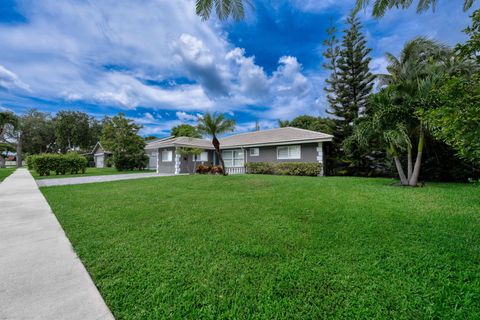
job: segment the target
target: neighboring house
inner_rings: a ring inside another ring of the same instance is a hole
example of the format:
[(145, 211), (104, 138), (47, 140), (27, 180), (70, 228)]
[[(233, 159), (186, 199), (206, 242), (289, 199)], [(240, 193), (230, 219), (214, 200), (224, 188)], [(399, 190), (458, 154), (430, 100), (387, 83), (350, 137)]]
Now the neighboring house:
[[(291, 127), (286, 127), (260, 131), (238, 134), (220, 139), (220, 146), (227, 172), (232, 174), (239, 173), (245, 173), (245, 163), (252, 162), (269, 162), (273, 163), (284, 162), (314, 162), (323, 163), (323, 143), (332, 141), (333, 135)], [(150, 142), (144, 147), (149, 158), (149, 169), (156, 169), (158, 173), (172, 173), (177, 174), (190, 172), (195, 164), (219, 164), (211, 140), (183, 137), (171, 137)], [(176, 151), (182, 147), (198, 148), (205, 150), (194, 159), (192, 155), (186, 157), (181, 155)]]
[(93, 155), (96, 169), (97, 168), (105, 168), (107, 165), (106, 161), (108, 157), (110, 157), (112, 153), (108, 151), (105, 150), (100, 143), (101, 142), (97, 142), (91, 153), (91, 155)]

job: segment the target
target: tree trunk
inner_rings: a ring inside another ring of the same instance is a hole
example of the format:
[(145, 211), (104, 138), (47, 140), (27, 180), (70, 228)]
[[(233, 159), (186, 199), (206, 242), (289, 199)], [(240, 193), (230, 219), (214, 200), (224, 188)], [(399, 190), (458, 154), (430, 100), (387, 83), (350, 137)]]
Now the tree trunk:
[(398, 156), (394, 156), (394, 159), (398, 174), (399, 174), (401, 184), (404, 185), (408, 185), (408, 180), (406, 176), (405, 175), (402, 165)]
[(411, 146), (409, 147), (408, 148), (408, 166), (407, 170), (408, 170), (407, 174), (408, 178), (408, 181), (410, 181), (412, 176), (412, 150)]
[(1, 153), (0, 154), (0, 168), (5, 168), (6, 166), (5, 159)]
[(215, 151), (219, 160), (220, 160), (220, 164), (222, 168), (223, 174), (224, 176), (227, 175), (227, 172), (226, 172), (223, 158), (221, 154), (220, 148), (220, 144), (216, 136), (214, 136), (212, 142), (213, 145), (215, 149)]
[(422, 128), (420, 131), (420, 135), (418, 144), (418, 148), (417, 155), (412, 175), (411, 179), (409, 179), (409, 185), (411, 186), (415, 186), (417, 185), (419, 176), (422, 158), (423, 148), (424, 146), (425, 136)]
[(16, 162), (17, 168), (21, 168), (22, 166), (23, 159), (22, 140), (22, 135), (21, 132), (18, 136), (17, 144), (16, 145)]

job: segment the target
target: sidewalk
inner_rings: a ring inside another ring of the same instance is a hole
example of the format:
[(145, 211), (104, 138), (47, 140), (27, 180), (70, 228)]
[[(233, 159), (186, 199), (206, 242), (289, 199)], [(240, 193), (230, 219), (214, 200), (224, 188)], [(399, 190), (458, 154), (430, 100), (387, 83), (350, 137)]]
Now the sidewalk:
[(0, 319), (77, 319), (81, 320), (100, 319), (114, 319), (83, 265), (74, 252), (69, 241), (29, 172), (25, 169), (18, 169), (0, 184)]

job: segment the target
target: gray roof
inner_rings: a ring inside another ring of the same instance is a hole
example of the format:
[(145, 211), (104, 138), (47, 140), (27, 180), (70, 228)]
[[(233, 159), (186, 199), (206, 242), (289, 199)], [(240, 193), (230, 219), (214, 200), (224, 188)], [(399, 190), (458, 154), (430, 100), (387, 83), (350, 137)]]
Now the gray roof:
[[(222, 149), (254, 146), (271, 145), (276, 145), (297, 143), (320, 142), (331, 141), (334, 137), (328, 134), (291, 127), (284, 127), (267, 130), (244, 133), (230, 136), (220, 139), (220, 146)], [(153, 149), (171, 147), (193, 147), (205, 149), (214, 149), (211, 140), (201, 139), (186, 137), (170, 137), (150, 142), (146, 145), (145, 149)]]
[(191, 147), (207, 149), (214, 149), (211, 141), (205, 139), (201, 139), (188, 137), (171, 137), (168, 138), (151, 142), (146, 145), (145, 149), (153, 149), (171, 147)]
[(278, 128), (267, 130), (244, 133), (226, 137), (220, 140), (221, 147), (225, 148), (232, 147), (254, 146), (259, 145), (268, 145), (287, 144), (299, 142), (303, 143), (310, 142), (332, 141), (333, 136), (328, 134), (302, 129), (291, 127), (284, 127), (282, 128)]

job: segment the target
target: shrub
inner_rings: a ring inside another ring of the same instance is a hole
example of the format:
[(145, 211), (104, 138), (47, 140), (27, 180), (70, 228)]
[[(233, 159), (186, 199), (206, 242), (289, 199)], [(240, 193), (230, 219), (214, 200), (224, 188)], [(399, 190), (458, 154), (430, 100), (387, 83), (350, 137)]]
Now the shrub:
[(214, 174), (223, 174), (223, 170), (221, 166), (214, 166), (212, 167), (211, 168), (211, 173)]
[(275, 170), (275, 168), (274, 164), (266, 162), (247, 162), (246, 167), (247, 173), (256, 174), (273, 174)]
[(88, 160), (84, 157), (78, 154), (74, 153), (70, 153), (65, 155), (57, 154), (50, 154), (32, 155), (27, 158), (27, 164), (29, 169), (34, 170), (41, 176), (50, 175), (51, 172), (54, 172), (58, 175), (69, 173), (74, 174), (80, 173), (85, 173), (86, 168), (88, 164)]
[(196, 172), (200, 174), (206, 174), (211, 172), (211, 167), (206, 165), (198, 165), (196, 169)]
[(276, 164), (264, 162), (250, 162), (246, 164), (247, 173), (256, 174), (273, 174), (284, 175), (307, 176), (316, 176), (320, 175), (322, 167), (320, 163), (291, 162), (285, 162)]
[(133, 170), (137, 169), (142, 170), (146, 168), (148, 164), (148, 156), (143, 153), (133, 154), (117, 153), (119, 154), (114, 154), (111, 161), (114, 163), (116, 169), (120, 171), (129, 170)]
[(321, 163), (315, 163), (293, 162), (286, 162), (284, 163), (279, 163), (275, 165), (275, 173), (281, 175), (307, 176), (316, 176), (320, 175), (321, 171)]

